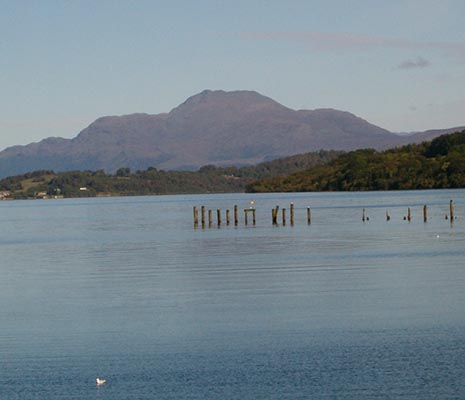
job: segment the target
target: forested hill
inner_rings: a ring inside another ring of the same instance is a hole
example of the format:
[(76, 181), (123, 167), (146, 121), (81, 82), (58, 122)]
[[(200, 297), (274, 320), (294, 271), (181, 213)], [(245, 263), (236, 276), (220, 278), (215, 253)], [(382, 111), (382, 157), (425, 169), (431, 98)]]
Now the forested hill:
[(247, 186), (247, 192), (291, 192), (314, 191), (353, 191), (376, 190), (397, 190), (451, 188), (465, 188), (465, 131), (441, 136), (429, 142), (415, 145), (409, 145), (381, 152), (370, 149), (353, 151), (342, 155), (327, 164), (318, 166), (283, 177), (271, 178), (257, 181)]
[(107, 174), (103, 170), (93, 171), (76, 171), (56, 173), (52, 171), (36, 171), (17, 176), (5, 178), (0, 181), (0, 198), (21, 199), (67, 197), (120, 196), (135, 195), (205, 193), (232, 192), (244, 192), (246, 184), (258, 179), (281, 176), (307, 169), (316, 165), (328, 162), (343, 153), (336, 151), (323, 151), (297, 155), (262, 163), (255, 166), (221, 168), (210, 165), (205, 166), (196, 171), (164, 171), (151, 167), (146, 170), (131, 172), (129, 168), (119, 168), (115, 174)]

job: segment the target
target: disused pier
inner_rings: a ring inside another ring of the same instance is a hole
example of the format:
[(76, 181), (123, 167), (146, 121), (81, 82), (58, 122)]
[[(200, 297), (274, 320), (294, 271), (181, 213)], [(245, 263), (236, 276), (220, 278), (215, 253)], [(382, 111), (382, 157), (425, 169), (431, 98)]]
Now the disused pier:
[[(232, 209), (233, 217), (231, 222), (231, 209), (222, 210), (218, 208), (216, 210), (208, 209), (203, 204), (200, 208), (200, 219), (199, 216), (199, 207), (193, 206), (193, 220), (195, 229), (200, 226), (203, 228), (217, 226), (219, 229), (223, 224), (223, 215), (225, 216), (226, 226), (234, 225), (234, 227), (239, 226), (239, 205), (234, 205)], [(292, 201), (288, 208), (277, 205), (271, 209), (271, 224), (274, 226), (294, 226), (296, 219), (296, 209)], [(257, 211), (253, 201), (249, 201), (249, 207), (243, 209), (243, 218), (244, 226), (257, 226)], [(450, 200), (448, 213), (446, 213), (444, 219), (450, 221), (451, 225), (456, 220), (455, 209), (453, 200)], [(376, 207), (372, 209), (361, 208), (361, 219), (363, 223), (367, 223), (371, 220), (368, 211), (370, 210), (372, 214), (380, 208)], [(409, 223), (414, 221), (414, 214), (411, 207), (406, 207), (406, 213), (399, 217)], [(300, 212), (306, 210), (306, 220), (302, 216), (302, 221), (305, 221), (307, 225), (312, 225), (312, 211), (309, 207), (297, 209)], [(422, 208), (422, 219), (423, 223), (427, 223), (431, 218), (428, 214), (428, 207), (425, 203)], [(392, 218), (390, 210), (385, 210), (385, 222), (391, 222)], [(216, 224), (213, 218), (214, 212), (216, 213)]]

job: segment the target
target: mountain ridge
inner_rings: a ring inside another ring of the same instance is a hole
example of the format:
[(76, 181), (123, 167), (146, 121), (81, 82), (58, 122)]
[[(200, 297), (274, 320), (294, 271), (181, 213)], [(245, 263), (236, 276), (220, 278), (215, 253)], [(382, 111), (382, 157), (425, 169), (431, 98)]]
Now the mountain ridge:
[(370, 147), (380, 150), (409, 143), (417, 143), (440, 135), (446, 130), (433, 130), (406, 136), (398, 135), (375, 125), (349, 112), (327, 108), (312, 110), (293, 110), (255, 91), (245, 90), (228, 92), (221, 90), (205, 90), (190, 97), (169, 112), (156, 114), (139, 113), (117, 116), (105, 116), (97, 119), (71, 139), (51, 137), (23, 146), (12, 146), (0, 152), (0, 178), (40, 169), (60, 171), (103, 169), (111, 173), (122, 167), (128, 167), (133, 170), (144, 169), (150, 166), (163, 169), (196, 169), (203, 165), (214, 164), (219, 166), (256, 164), (268, 160), (300, 153), (321, 150), (354, 150), (360, 148)]

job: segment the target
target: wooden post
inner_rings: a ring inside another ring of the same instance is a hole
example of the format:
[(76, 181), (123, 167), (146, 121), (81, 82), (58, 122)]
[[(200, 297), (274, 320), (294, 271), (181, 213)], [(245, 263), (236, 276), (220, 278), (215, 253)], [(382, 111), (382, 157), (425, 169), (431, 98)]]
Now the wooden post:
[(284, 207), (282, 210), (282, 222), (283, 226), (286, 225), (286, 210)]
[(201, 221), (202, 227), (205, 227), (205, 206), (201, 206)]
[(226, 223), (228, 227), (230, 224), (230, 211), (228, 208), (226, 211)]
[(454, 207), (453, 200), (450, 200), (450, 219), (451, 223), (453, 222), (454, 218)]
[(363, 208), (362, 213), (362, 221), (365, 222), (366, 220), (366, 215), (365, 208)]
[(245, 225), (248, 225), (248, 213), (246, 209), (244, 211), (244, 219)]
[(212, 211), (210, 208), (208, 211), (208, 215), (209, 227), (211, 227), (213, 223), (212, 215)]
[(238, 224), (238, 206), (236, 205), (234, 205), (234, 225), (237, 226)]
[(277, 220), (278, 216), (279, 206), (277, 206), (273, 209), (272, 210), (272, 223), (273, 225), (277, 225)]
[(407, 219), (409, 223), (411, 220), (411, 210), (409, 206), (408, 210)]
[(386, 221), (390, 221), (391, 218), (387, 210), (386, 212)]
[(307, 224), (310, 225), (311, 223), (311, 211), (310, 207), (307, 207)]
[(253, 220), (253, 225), (256, 225), (256, 211), (254, 208), (252, 212)]
[(197, 227), (198, 225), (198, 210), (196, 206), (194, 206), (193, 209), (194, 225), (194, 227)]
[(292, 227), (294, 224), (294, 203), (291, 203), (290, 206), (290, 223)]
[(428, 218), (427, 215), (427, 205), (424, 205), (423, 208), (423, 217), (424, 223), (426, 223)]
[(218, 227), (221, 226), (221, 210), (219, 209), (217, 209), (217, 223)]

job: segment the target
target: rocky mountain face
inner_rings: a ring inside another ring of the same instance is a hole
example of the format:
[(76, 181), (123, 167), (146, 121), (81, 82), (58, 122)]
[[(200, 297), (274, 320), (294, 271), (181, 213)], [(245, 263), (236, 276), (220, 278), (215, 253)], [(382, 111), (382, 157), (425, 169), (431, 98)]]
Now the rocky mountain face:
[[(430, 131), (407, 136), (401, 136), (376, 126), (350, 113), (331, 109), (303, 110), (292, 110), (254, 91), (239, 91), (229, 92), (207, 90), (191, 97), (168, 113), (155, 115), (141, 114), (101, 117), (82, 131), (74, 139), (50, 138), (24, 146), (13, 146), (0, 152), (0, 178), (40, 169), (60, 171), (75, 170), (92, 170), (103, 169), (110, 173), (121, 167), (129, 167), (133, 170), (155, 167), (159, 169), (196, 169), (206, 164), (225, 165), (237, 165), (252, 164), (280, 157), (323, 149), (346, 150), (369, 147), (379, 149), (428, 140), (441, 134), (447, 130)], [(456, 131), (464, 128), (455, 128), (448, 131)]]

